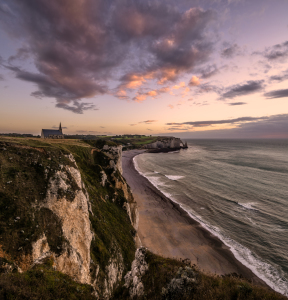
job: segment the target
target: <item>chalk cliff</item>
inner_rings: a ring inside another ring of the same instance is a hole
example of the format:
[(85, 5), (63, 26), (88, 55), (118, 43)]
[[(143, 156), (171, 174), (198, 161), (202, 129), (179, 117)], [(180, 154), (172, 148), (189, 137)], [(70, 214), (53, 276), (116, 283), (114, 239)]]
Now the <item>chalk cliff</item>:
[[(122, 175), (122, 147), (105, 145), (101, 148), (82, 146), (60, 149), (63, 147), (33, 147), (25, 145), (10, 143), (1, 143), (0, 148), (1, 166), (9, 176), (2, 178), (0, 190), (1, 202), (1, 209), (6, 210), (6, 220), (1, 218), (0, 257), (7, 258), (22, 272), (42, 263), (48, 258), (52, 260), (54, 269), (68, 275), (76, 281), (83, 284), (88, 284), (92, 286), (96, 297), (109, 299), (114, 291), (130, 268), (134, 255), (137, 237), (138, 215), (137, 206), (126, 182)], [(9, 237), (10, 233), (14, 235), (13, 242)], [(13, 201), (12, 208), (9, 202)]]
[(158, 140), (155, 142), (144, 146), (144, 148), (151, 149), (180, 149), (181, 146), (183, 146), (183, 143), (180, 138), (168, 137), (170, 138), (165, 138)]

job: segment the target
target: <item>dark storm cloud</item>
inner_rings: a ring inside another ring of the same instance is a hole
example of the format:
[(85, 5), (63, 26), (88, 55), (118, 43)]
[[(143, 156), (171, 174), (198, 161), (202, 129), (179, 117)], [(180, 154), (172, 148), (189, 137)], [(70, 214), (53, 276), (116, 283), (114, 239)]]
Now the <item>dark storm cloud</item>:
[(238, 106), (248, 104), (245, 102), (236, 102), (232, 103), (228, 103), (229, 106)]
[[(57, 107), (61, 107), (75, 112), (79, 112), (79, 100), (108, 92), (106, 85), (109, 80), (121, 79), (129, 82), (129, 77), (121, 75), (121, 70), (129, 70), (127, 74), (141, 74), (147, 79), (156, 79), (162, 82), (173, 80), (183, 72), (189, 71), (198, 64), (208, 59), (213, 47), (213, 39), (208, 35), (209, 23), (216, 18), (214, 12), (193, 8), (182, 11), (169, 5), (169, 1), (162, 3), (157, 1), (123, 0), (116, 1), (108, 0), (60, 0), (56, 1), (42, 0), (2, 0), (0, 8), (0, 19), (10, 34), (23, 38), (26, 46), (20, 49), (15, 55), (11, 55), (7, 63), (11, 65), (24, 59), (30, 55), (34, 62), (40, 74), (32, 74), (28, 72), (14, 70), (17, 78), (35, 83), (39, 89), (32, 95), (46, 97), (54, 97), (57, 101)], [(69, 102), (77, 104), (75, 108), (68, 106)], [(87, 105), (80, 110), (88, 109)], [(126, 87), (121, 83), (121, 88)]]
[(257, 118), (251, 117), (242, 117), (240, 118), (224, 120), (220, 120), (204, 121), (198, 121), (192, 122), (194, 121), (189, 122), (177, 123), (166, 123), (166, 125), (180, 126), (187, 125), (191, 125), (194, 127), (204, 127), (214, 125), (227, 124), (231, 124), (256, 121), (267, 119), (267, 117), (261, 117)]
[(257, 81), (247, 81), (246, 83), (242, 84), (232, 85), (234, 86), (229, 87), (225, 90), (228, 90), (222, 94), (221, 97), (223, 99), (231, 99), (240, 96), (248, 95), (253, 93), (261, 91), (264, 87), (264, 80), (259, 80)]
[(280, 44), (277, 44), (271, 47), (266, 48), (263, 52), (254, 52), (253, 54), (265, 56), (264, 57), (271, 61), (280, 60), (285, 61), (285, 57), (286, 59), (288, 56), (288, 41), (287, 41)]
[(276, 90), (265, 93), (264, 96), (269, 99), (277, 98), (281, 98), (288, 97), (288, 89), (282, 89), (280, 90)]
[(221, 52), (221, 56), (225, 58), (232, 58), (237, 55), (240, 55), (241, 53), (241, 48), (236, 44), (232, 44), (234, 45), (227, 45)]

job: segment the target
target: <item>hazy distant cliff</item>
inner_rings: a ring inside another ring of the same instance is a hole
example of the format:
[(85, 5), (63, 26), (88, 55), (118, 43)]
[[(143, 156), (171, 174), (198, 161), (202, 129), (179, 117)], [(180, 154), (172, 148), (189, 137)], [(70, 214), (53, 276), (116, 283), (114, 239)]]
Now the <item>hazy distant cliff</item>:
[(172, 149), (180, 149), (181, 145), (183, 145), (183, 144), (180, 138), (168, 137), (170, 138), (164, 138), (159, 140), (155, 142), (144, 146), (144, 148), (151, 149)]

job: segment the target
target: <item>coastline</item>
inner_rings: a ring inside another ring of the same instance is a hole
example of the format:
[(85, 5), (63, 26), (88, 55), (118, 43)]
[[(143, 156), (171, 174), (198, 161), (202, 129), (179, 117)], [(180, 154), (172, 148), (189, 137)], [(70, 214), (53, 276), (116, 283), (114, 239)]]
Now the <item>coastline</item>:
[(221, 275), (236, 273), (241, 275), (256, 284), (267, 286), (265, 282), (259, 278), (248, 268), (235, 258), (234, 254), (230, 250), (218, 237), (212, 235), (209, 231), (204, 228), (176, 203), (169, 199), (163, 194), (135, 169), (133, 158), (139, 154), (143, 153), (147, 150), (132, 150), (123, 152), (122, 162), (123, 168), (123, 175), (131, 189), (139, 210), (139, 223), (138, 232), (142, 245), (154, 253), (166, 257), (181, 259), (190, 259), (192, 264), (197, 265), (200, 269), (206, 273)]

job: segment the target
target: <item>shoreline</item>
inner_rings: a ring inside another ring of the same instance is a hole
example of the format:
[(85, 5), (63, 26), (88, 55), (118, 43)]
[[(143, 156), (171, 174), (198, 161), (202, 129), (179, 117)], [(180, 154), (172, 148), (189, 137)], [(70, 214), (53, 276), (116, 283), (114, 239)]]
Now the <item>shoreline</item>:
[(247, 267), (237, 260), (229, 248), (217, 237), (213, 235), (198, 222), (191, 217), (180, 205), (167, 197), (159, 190), (146, 178), (137, 172), (134, 165), (133, 158), (138, 155), (148, 150), (130, 150), (122, 153), (123, 175), (130, 187), (133, 195), (138, 206), (139, 216), (139, 221), (138, 234), (142, 245), (149, 249), (153, 253), (167, 257), (179, 259), (188, 259), (200, 269), (206, 273), (221, 275), (236, 273), (253, 282), (253, 283), (268, 287), (266, 283), (258, 277)]

